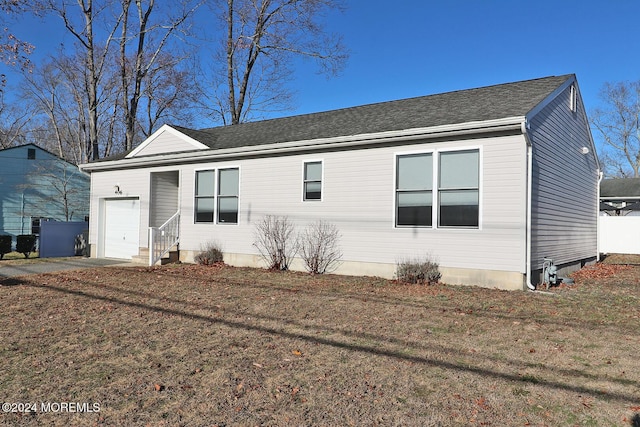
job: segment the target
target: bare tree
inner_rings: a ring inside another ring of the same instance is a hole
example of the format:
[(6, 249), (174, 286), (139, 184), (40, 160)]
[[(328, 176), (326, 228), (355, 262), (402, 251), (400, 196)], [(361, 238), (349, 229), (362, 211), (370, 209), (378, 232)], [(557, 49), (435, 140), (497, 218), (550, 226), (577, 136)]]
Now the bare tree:
[(30, 196), (25, 198), (24, 215), (34, 217), (53, 217), (62, 218), (66, 221), (79, 220), (78, 213), (86, 211), (89, 200), (89, 178), (76, 167), (61, 159), (48, 158), (41, 160), (37, 160), (33, 167), (28, 173), (26, 182), (18, 185), (18, 190)]
[(217, 57), (225, 66), (214, 70), (219, 77), (213, 81), (215, 88), (209, 97), (213, 103), (210, 107), (225, 124), (238, 124), (257, 112), (289, 108), (292, 93), (282, 84), (290, 77), (292, 62), (297, 57), (315, 59), (323, 71), (333, 75), (343, 67), (347, 57), (346, 51), (338, 35), (326, 33), (321, 21), (326, 12), (343, 8), (340, 0), (225, 0), (224, 6), (220, 0), (211, 0), (216, 12), (222, 17), (225, 29), (225, 40)]
[[(133, 145), (138, 116), (138, 109), (140, 101), (143, 96), (143, 84), (145, 79), (153, 69), (156, 73), (164, 68), (155, 66), (168, 43), (172, 35), (183, 29), (184, 24), (201, 4), (187, 1), (173, 3), (170, 8), (158, 9), (155, 0), (121, 0), (123, 21), (119, 46), (120, 53), (123, 105), (126, 129), (125, 136), (125, 150), (130, 150)], [(165, 18), (153, 23), (151, 18), (155, 8), (156, 14)], [(133, 60), (129, 60), (128, 47), (133, 41)], [(132, 3), (136, 3), (133, 13), (131, 11)], [(131, 22), (131, 16), (136, 23)]]
[(194, 106), (198, 101), (198, 89), (194, 81), (194, 74), (183, 67), (184, 62), (181, 58), (168, 54), (163, 54), (158, 57), (154, 67), (150, 68), (145, 76), (141, 100), (144, 105), (144, 115), (140, 115), (138, 121), (140, 129), (145, 137), (150, 136), (158, 127), (161, 122), (175, 122), (187, 127), (191, 123)]
[[(138, 126), (138, 109), (144, 93), (143, 81), (165, 49), (171, 47), (173, 54), (178, 52), (177, 46), (170, 46), (170, 40), (180, 31), (186, 28), (187, 21), (199, 5), (198, 0), (183, 0), (169, 4), (158, 3), (154, 0), (120, 0), (116, 2), (105, 0), (43, 0), (45, 11), (59, 17), (68, 33), (74, 37), (76, 50), (81, 54), (83, 71), (84, 93), (86, 100), (82, 100), (86, 113), (86, 145), (91, 149), (90, 159), (95, 160), (120, 148), (124, 150), (132, 149)], [(120, 115), (124, 128), (123, 147), (114, 147), (111, 137), (117, 135), (117, 127), (112, 120), (104, 120), (100, 114), (107, 114), (111, 119)], [(118, 100), (106, 107), (101, 104), (112, 97), (114, 93), (118, 93)], [(113, 85), (114, 76), (118, 76), (118, 87)], [(117, 71), (112, 67), (117, 63)]]
[[(39, 119), (50, 132), (45, 132), (37, 143), (73, 163), (84, 163), (92, 159), (93, 147), (89, 142), (90, 119), (86, 89), (89, 84), (89, 73), (83, 62), (84, 54), (68, 55), (61, 51), (58, 55), (43, 62), (31, 72), (25, 73), (22, 88), (23, 97), (40, 115)], [(96, 109), (98, 122), (96, 126), (99, 151), (100, 156), (108, 156), (111, 151), (114, 139), (120, 137), (121, 133), (118, 127), (122, 120), (118, 102), (119, 86), (115, 73), (117, 70), (110, 61), (97, 89)], [(48, 142), (55, 141), (55, 145)]]
[(601, 90), (600, 97), (604, 105), (600, 108), (594, 110), (591, 115), (591, 122), (593, 127), (602, 137), (604, 143), (602, 157), (603, 162), (608, 169), (606, 174), (624, 177), (640, 177), (640, 81), (632, 82), (606, 83)]
[(91, 160), (99, 159), (98, 121), (99, 87), (103, 78), (111, 45), (114, 41), (116, 31), (120, 26), (124, 17), (123, 13), (115, 16), (108, 26), (103, 43), (99, 42), (97, 23), (102, 14), (107, 10), (109, 4), (100, 4), (99, 0), (77, 0), (74, 7), (70, 1), (46, 0), (45, 6), (46, 10), (58, 16), (62, 21), (66, 29), (77, 40), (77, 45), (84, 54), (83, 64), (86, 69), (85, 83), (86, 87), (88, 124), (87, 145), (91, 147)]
[(5, 103), (4, 92), (0, 90), (0, 148), (5, 148), (26, 143), (29, 123), (34, 114), (33, 110), (29, 108), (22, 108), (22, 106), (15, 104), (9, 105)]
[(22, 1), (14, 0), (0, 0), (0, 12), (2, 13), (3, 29), (0, 33), (0, 61), (10, 65), (16, 65), (22, 68), (29, 68), (31, 64), (28, 55), (32, 53), (34, 46), (27, 42), (20, 40), (13, 34), (9, 30), (6, 26), (6, 21), (15, 16), (30, 10), (34, 12), (38, 10), (38, 5), (32, 5), (29, 9)]

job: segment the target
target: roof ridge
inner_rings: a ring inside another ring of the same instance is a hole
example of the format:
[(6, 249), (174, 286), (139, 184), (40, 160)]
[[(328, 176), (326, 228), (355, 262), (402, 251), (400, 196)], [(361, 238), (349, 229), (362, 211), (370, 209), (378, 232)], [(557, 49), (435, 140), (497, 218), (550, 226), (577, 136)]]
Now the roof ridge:
[(470, 92), (508, 86), (519, 85), (538, 81), (556, 79), (560, 79), (567, 80), (576, 74), (565, 74), (558, 76), (554, 75), (511, 82), (493, 84), (484, 86), (461, 89), (403, 98), (357, 105), (352, 106), (320, 111), (287, 116), (277, 117), (240, 123), (236, 125), (222, 125), (205, 128), (196, 129), (180, 126), (181, 128), (194, 131), (205, 132), (227, 128), (231, 126), (248, 125), (260, 123), (267, 123), (280, 120), (286, 120), (337, 113), (345, 111), (367, 108), (415, 100), (419, 100), (431, 97), (439, 97), (459, 93)]

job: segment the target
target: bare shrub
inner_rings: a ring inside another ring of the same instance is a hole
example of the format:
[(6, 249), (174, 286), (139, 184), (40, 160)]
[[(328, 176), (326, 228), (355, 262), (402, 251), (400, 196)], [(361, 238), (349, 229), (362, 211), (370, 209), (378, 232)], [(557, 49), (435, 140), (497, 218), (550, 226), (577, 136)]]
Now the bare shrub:
[(424, 258), (405, 259), (396, 263), (396, 276), (398, 281), (406, 283), (417, 284), (433, 284), (438, 282), (441, 277), (441, 273), (439, 271), (439, 264), (429, 256), (425, 256)]
[(294, 224), (285, 216), (280, 216), (266, 215), (261, 222), (257, 223), (255, 227), (255, 239), (254, 246), (256, 246), (262, 258), (267, 264), (269, 269), (278, 270), (287, 270), (297, 251), (294, 235)]
[(306, 269), (313, 274), (322, 274), (336, 267), (342, 256), (339, 246), (340, 233), (338, 229), (335, 225), (325, 221), (319, 220), (309, 225), (304, 231), (299, 234), (298, 239), (299, 254), (305, 263)]
[(202, 247), (201, 252), (194, 256), (194, 261), (201, 265), (211, 265), (223, 262), (223, 253), (220, 245), (216, 242), (208, 242)]

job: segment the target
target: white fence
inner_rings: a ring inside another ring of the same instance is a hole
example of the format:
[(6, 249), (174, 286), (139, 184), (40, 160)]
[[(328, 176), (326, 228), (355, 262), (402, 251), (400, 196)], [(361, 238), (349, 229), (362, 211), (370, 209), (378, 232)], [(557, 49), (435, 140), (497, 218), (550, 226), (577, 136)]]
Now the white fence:
[(640, 254), (640, 216), (599, 216), (599, 228), (598, 226), (600, 253)]

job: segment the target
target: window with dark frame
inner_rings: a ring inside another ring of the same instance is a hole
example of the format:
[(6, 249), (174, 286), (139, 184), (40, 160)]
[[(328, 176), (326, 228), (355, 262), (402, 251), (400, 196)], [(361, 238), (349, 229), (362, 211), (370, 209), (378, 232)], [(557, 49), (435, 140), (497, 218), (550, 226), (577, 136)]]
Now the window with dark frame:
[(30, 160), (35, 160), (36, 158), (36, 150), (33, 148), (28, 148), (27, 155), (27, 159)]
[(43, 219), (39, 217), (32, 217), (31, 220), (31, 234), (35, 235), (39, 235), (40, 233), (41, 226), (41, 222)]
[(238, 224), (238, 218), (239, 184), (239, 168), (234, 168), (232, 169), (220, 169), (218, 177), (218, 223), (233, 224)]
[(477, 228), (479, 224), (479, 150), (473, 150), (442, 152), (439, 156), (438, 201), (439, 206), (438, 213), (438, 227), (462, 227)]
[(215, 191), (215, 170), (206, 170), (204, 171), (196, 171), (195, 198), (195, 223), (214, 223)]
[(396, 226), (417, 226), (432, 227), (432, 219), (433, 157), (431, 153), (417, 154), (397, 156), (396, 173)]
[(322, 200), (322, 161), (315, 161), (313, 162), (304, 162), (303, 200)]

